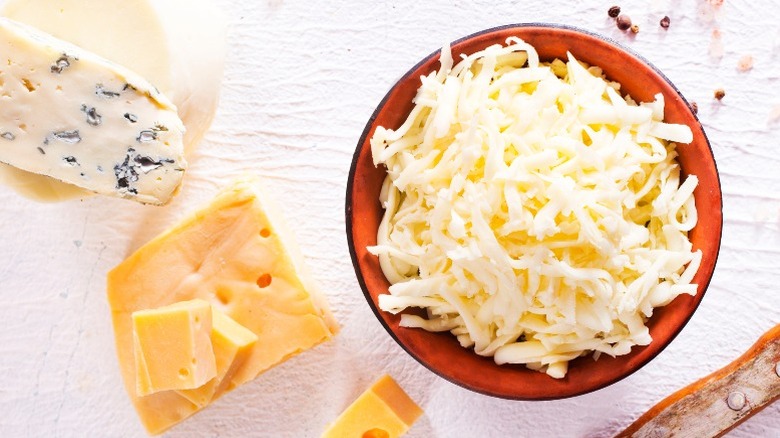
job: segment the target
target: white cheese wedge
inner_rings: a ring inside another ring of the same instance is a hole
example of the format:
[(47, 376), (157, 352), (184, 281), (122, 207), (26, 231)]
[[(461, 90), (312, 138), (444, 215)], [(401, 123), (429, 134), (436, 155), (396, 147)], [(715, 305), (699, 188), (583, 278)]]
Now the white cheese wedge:
[[(175, 104), (186, 129), (184, 139), (185, 151), (192, 152), (210, 126), (218, 105), (226, 48), (226, 20), (223, 13), (209, 0), (9, 0), (0, 7), (0, 15), (30, 25), (88, 50), (136, 72), (153, 84)], [(0, 164), (0, 182), (12, 187), (21, 194), (40, 201), (58, 201), (86, 195), (81, 189), (55, 180)]]
[(166, 204), (179, 187), (185, 167), (182, 139), (184, 127), (172, 103), (139, 75), (94, 54), (25, 25), (0, 17), (0, 51), (5, 61), (0, 69), (0, 161), (26, 171), (49, 176), (97, 193), (153, 204)]

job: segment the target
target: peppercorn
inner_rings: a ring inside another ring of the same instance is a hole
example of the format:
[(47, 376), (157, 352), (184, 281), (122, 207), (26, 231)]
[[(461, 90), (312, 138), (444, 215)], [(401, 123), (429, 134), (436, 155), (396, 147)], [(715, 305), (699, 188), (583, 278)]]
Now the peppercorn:
[(608, 16), (612, 18), (616, 18), (620, 15), (621, 9), (619, 6), (616, 5), (611, 7), (608, 10)]
[(665, 29), (668, 29), (670, 25), (670, 17), (668, 16), (664, 16), (660, 21), (660, 26)]
[(624, 31), (629, 29), (632, 25), (632, 23), (630, 17), (624, 14), (622, 14), (617, 17), (616, 24), (619, 29)]
[(725, 96), (726, 94), (724, 89), (723, 88), (719, 88), (714, 91), (714, 95), (715, 99), (720, 100), (722, 100)]
[(696, 114), (698, 113), (698, 106), (696, 102), (694, 101), (692, 102), (690, 102), (690, 107), (693, 113)]
[(630, 29), (632, 33), (637, 34), (639, 31), (639, 27), (637, 24), (633, 24)]

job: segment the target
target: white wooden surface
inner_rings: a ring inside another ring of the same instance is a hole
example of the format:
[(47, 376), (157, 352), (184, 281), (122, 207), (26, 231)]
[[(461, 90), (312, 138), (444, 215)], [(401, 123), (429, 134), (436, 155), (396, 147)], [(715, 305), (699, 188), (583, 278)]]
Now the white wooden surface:
[[(217, 0), (230, 18), (229, 51), (221, 105), (212, 129), (193, 158), (184, 189), (174, 203), (162, 209), (97, 197), (55, 204), (36, 204), (0, 186), (0, 436), (84, 436), (126, 437), (145, 436), (121, 384), (105, 292), (105, 272), (167, 226), (205, 202), (232, 177), (249, 171), (263, 176), (284, 207), (312, 269), (328, 294), (343, 331), (332, 341), (280, 365), (172, 430), (170, 437), (223, 436), (313, 437), (383, 371), (394, 375), (426, 412), (409, 434), (416, 437), (611, 436), (667, 394), (730, 362), (780, 319), (780, 124), (770, 123), (770, 115), (780, 102), (780, 7), (776, 0), (745, 2), (727, 0), (715, 15), (705, 0), (654, 1), (626, 0), (620, 4), (641, 28), (636, 36), (619, 32), (605, 13), (612, 2), (482, 1), (387, 1)], [(357, 284), (347, 250), (344, 226), (344, 196), (348, 169), (356, 143), (371, 112), (394, 81), (421, 58), (448, 41), (482, 29), (512, 22), (557, 22), (581, 27), (618, 39), (657, 65), (698, 107), (722, 175), (725, 222), (722, 251), (713, 281), (701, 306), (679, 337), (650, 364), (626, 379), (600, 391), (567, 400), (544, 402), (511, 402), (475, 394), (440, 379), (410, 358), (393, 342), (371, 313)], [(731, 433), (737, 437), (780, 437), (780, 406), (775, 404)], [(739, 72), (736, 63), (745, 54), (755, 59), (753, 71)], [(721, 32), (722, 56), (711, 51), (714, 28)], [(724, 87), (726, 98), (720, 104), (711, 97), (715, 88)], [(665, 31), (657, 25), (663, 15), (671, 16), (671, 27)]]

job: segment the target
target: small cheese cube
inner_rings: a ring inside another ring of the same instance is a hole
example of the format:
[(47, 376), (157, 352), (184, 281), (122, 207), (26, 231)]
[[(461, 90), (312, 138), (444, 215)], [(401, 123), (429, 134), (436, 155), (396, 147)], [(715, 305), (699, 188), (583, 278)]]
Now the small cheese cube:
[(179, 394), (198, 406), (203, 407), (226, 391), (233, 388), (231, 381), (236, 372), (249, 356), (254, 345), (258, 338), (255, 334), (215, 308), (212, 308), (212, 325), (211, 340), (216, 362), (216, 376), (204, 385), (196, 389), (180, 390)]
[(216, 363), (211, 341), (212, 323), (211, 306), (207, 301), (196, 299), (154, 309), (137, 311), (132, 314), (135, 362), (136, 366), (136, 392), (140, 397), (166, 390), (199, 388), (217, 375)]
[(389, 375), (384, 375), (347, 408), (328, 428), (321, 438), (338, 438), (345, 437), (368, 438), (392, 438), (402, 436), (423, 413), (421, 409)]

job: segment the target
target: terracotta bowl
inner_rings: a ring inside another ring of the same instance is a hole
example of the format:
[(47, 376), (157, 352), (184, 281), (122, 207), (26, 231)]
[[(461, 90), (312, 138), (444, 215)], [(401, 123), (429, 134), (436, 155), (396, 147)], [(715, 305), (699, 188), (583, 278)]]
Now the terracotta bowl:
[(573, 361), (565, 378), (555, 379), (520, 365), (496, 365), (491, 358), (480, 357), (471, 350), (462, 348), (450, 333), (431, 333), (423, 330), (399, 327), (400, 316), (380, 311), (377, 305), (378, 295), (387, 293), (389, 285), (379, 266), (377, 258), (366, 251), (366, 247), (376, 244), (377, 229), (383, 213), (379, 200), (380, 187), (387, 172), (384, 167), (375, 167), (372, 162), (369, 141), (378, 126), (398, 128), (412, 109), (412, 100), (420, 84), (419, 77), (437, 69), (439, 52), (432, 53), (415, 66), (396, 83), (381, 102), (369, 120), (356, 148), (350, 172), (346, 196), (346, 224), (350, 252), (359, 283), (372, 310), (391, 336), (413, 357), (436, 374), (458, 385), (483, 394), (516, 400), (540, 400), (562, 398), (590, 392), (614, 383), (641, 368), (664, 349), (682, 329), (699, 305), (712, 276), (719, 250), (722, 227), (722, 202), (719, 178), (710, 145), (702, 127), (683, 96), (663, 74), (638, 55), (610, 40), (586, 31), (565, 26), (538, 24), (519, 24), (490, 29), (455, 41), (451, 46), (455, 59), (460, 53), (471, 54), (497, 42), (503, 44), (508, 36), (516, 36), (535, 46), (542, 60), (565, 59), (567, 50), (580, 60), (602, 68), (608, 78), (621, 84), (623, 92), (640, 101), (651, 101), (656, 93), (663, 93), (666, 104), (665, 121), (690, 125), (694, 136), (693, 144), (678, 147), (683, 173), (697, 175), (700, 182), (694, 193), (700, 220), (690, 234), (694, 248), (703, 251), (702, 263), (693, 281), (699, 285), (696, 297), (682, 295), (667, 306), (656, 310), (648, 325), (654, 342), (645, 347), (634, 347), (630, 354), (614, 358), (604, 355), (596, 362), (588, 355)]

